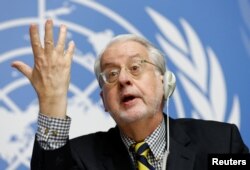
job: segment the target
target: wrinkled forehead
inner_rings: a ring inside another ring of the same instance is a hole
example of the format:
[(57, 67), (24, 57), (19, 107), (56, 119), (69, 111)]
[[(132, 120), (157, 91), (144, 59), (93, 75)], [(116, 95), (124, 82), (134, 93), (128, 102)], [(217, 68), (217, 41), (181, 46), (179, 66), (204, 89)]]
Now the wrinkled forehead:
[(117, 42), (108, 46), (104, 52), (103, 53), (100, 59), (101, 68), (103, 68), (105, 65), (114, 63), (115, 64), (124, 64), (128, 62), (131, 58), (139, 57), (144, 59), (148, 59), (148, 51), (146, 47), (142, 44), (138, 42), (134, 41), (127, 41), (123, 42)]

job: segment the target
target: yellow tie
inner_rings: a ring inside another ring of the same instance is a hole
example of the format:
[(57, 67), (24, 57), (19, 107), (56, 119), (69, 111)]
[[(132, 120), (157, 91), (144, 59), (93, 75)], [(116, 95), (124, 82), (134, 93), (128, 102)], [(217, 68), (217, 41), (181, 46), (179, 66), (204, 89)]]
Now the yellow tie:
[(147, 143), (143, 142), (142, 142), (132, 145), (132, 150), (134, 151), (137, 164), (137, 169), (140, 170), (155, 170), (155, 168), (149, 163), (147, 158), (148, 154), (148, 153), (150, 149)]

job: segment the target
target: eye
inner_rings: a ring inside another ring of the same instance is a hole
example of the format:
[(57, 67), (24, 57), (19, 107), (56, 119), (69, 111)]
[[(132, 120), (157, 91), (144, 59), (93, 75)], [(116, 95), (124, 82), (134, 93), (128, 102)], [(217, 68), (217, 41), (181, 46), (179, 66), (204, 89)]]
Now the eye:
[(117, 70), (112, 70), (108, 73), (109, 75), (109, 77), (113, 77), (118, 75), (118, 74)]
[(119, 70), (115, 69), (111, 70), (106, 73), (106, 77), (109, 82), (112, 82), (116, 80), (119, 74)]
[(129, 69), (131, 73), (131, 74), (135, 75), (139, 75), (137, 74), (141, 73), (142, 67), (140, 63), (133, 63), (129, 68)]

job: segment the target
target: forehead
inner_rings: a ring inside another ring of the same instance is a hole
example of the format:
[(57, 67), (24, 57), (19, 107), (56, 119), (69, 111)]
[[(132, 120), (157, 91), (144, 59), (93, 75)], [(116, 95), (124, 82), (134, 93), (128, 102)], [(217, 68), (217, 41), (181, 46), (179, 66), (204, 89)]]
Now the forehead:
[(124, 63), (131, 58), (135, 56), (138, 56), (148, 59), (148, 51), (146, 47), (140, 43), (135, 41), (127, 41), (123, 42), (116, 42), (106, 49), (102, 56), (101, 61), (101, 66), (111, 63), (115, 63), (120, 64)]

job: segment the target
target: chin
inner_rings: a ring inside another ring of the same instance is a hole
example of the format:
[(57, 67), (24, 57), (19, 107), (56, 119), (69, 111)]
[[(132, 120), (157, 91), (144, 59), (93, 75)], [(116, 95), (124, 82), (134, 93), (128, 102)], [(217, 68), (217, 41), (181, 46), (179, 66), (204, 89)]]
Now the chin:
[(143, 118), (143, 116), (144, 118), (146, 114), (144, 113), (138, 113), (138, 112), (133, 114), (133, 115), (128, 114), (123, 112), (121, 112), (119, 118), (122, 122), (131, 123), (135, 122)]
[(120, 122), (131, 123), (135, 122), (150, 115), (146, 108), (141, 108), (142, 107), (138, 108), (131, 109), (124, 111), (120, 111), (117, 115)]

